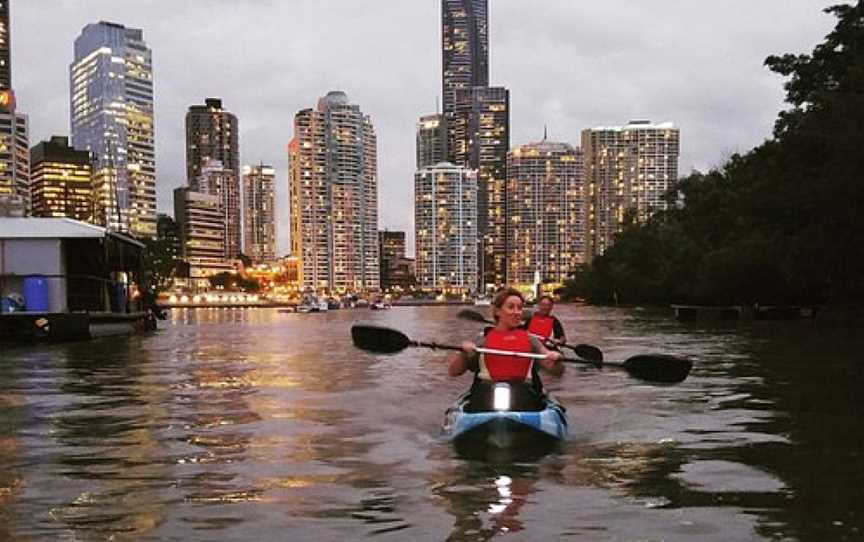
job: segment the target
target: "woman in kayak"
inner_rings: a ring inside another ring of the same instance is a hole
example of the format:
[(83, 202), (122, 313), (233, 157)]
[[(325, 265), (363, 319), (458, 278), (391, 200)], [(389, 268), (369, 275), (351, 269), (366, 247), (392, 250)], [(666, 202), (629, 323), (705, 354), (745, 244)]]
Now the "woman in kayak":
[(561, 354), (546, 349), (540, 340), (530, 335), (522, 326), (522, 314), (524, 299), (520, 292), (510, 287), (499, 292), (493, 300), (493, 318), (496, 323), (495, 327), (480, 335), (475, 342), (462, 342), (462, 351), (452, 354), (449, 359), (449, 374), (453, 377), (459, 376), (470, 370), (476, 373), (478, 379), (485, 381), (533, 381), (533, 360), (520, 357), (488, 354), (478, 355), (476, 348), (481, 347), (529, 353), (540, 353), (546, 356), (537, 362), (541, 368), (554, 375), (563, 374), (564, 367), (560, 360)]
[(552, 297), (548, 295), (543, 295), (538, 302), (538, 308), (528, 321), (526, 327), (529, 334), (539, 337), (545, 342), (556, 347), (566, 343), (566, 339), (563, 327), (561, 323), (556, 317), (551, 314), (554, 303)]

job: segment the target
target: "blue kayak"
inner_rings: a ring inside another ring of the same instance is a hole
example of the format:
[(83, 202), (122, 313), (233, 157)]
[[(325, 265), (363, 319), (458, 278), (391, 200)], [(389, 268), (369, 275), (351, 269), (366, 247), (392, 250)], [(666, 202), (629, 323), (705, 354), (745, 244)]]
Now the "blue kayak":
[(538, 398), (538, 407), (530, 411), (488, 408), (480, 410), (471, 407), (471, 396), (470, 392), (462, 396), (445, 414), (444, 435), (455, 442), (469, 441), (501, 448), (517, 447), (526, 444), (536, 444), (543, 441), (560, 441), (566, 439), (568, 426), (564, 407), (546, 395)]

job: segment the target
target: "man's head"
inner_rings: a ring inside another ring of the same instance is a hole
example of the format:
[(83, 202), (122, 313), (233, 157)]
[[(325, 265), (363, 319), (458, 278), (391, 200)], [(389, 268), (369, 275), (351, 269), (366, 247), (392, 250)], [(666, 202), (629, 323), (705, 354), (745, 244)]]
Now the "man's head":
[(543, 295), (539, 300), (537, 305), (538, 309), (537, 312), (544, 316), (549, 316), (553, 308), (554, 302), (552, 297), (548, 295)]

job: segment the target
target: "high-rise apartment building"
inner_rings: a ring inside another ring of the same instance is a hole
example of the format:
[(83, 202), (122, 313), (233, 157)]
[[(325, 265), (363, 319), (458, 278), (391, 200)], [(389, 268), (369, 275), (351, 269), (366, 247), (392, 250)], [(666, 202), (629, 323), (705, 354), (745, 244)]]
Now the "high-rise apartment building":
[(419, 170), (415, 175), (415, 226), (416, 280), (419, 287), (428, 290), (442, 290), (452, 292), (476, 292), (478, 268), (477, 231), (477, 173), (473, 170), (447, 163), (440, 164)]
[(414, 285), (414, 258), (405, 258), (405, 231), (378, 231), (378, 251), (381, 255), (381, 289), (386, 292), (395, 289), (406, 290)]
[(378, 232), (379, 236), (379, 251), (381, 260), (393, 260), (405, 257), (406, 248), (405, 235), (405, 231), (395, 231), (383, 230)]
[(631, 218), (643, 223), (655, 212), (667, 209), (668, 205), (664, 197), (677, 181), (680, 144), (680, 131), (670, 122), (653, 124), (649, 121), (632, 121), (625, 125), (587, 129), (582, 132), (582, 149), (585, 159), (586, 180), (589, 184), (590, 203), (589, 216), (590, 230), (588, 252), (589, 257), (600, 255), (613, 243), (614, 235), (622, 230), (626, 220)]
[(484, 87), (489, 85), (488, 20), (488, 0), (441, 0), (442, 48), (442, 91), (444, 116), (448, 117), (453, 112), (456, 100), (455, 93), (457, 89), (469, 89), (473, 87)]
[[(18, 201), (28, 211), (30, 207), (30, 181), (28, 117), (15, 111), (14, 97), (11, 90), (1, 90), (0, 95), (0, 198)], [(3, 95), (8, 97), (9, 106), (3, 107)]]
[(219, 200), (221, 209), (223, 213), (225, 226), (224, 231), (225, 235), (224, 244), (226, 259), (236, 259), (241, 252), (241, 233), (242, 229), (240, 209), (240, 182), (233, 170), (225, 167), (220, 161), (213, 159), (207, 159), (201, 166), (199, 174), (191, 188), (195, 191), (216, 196)]
[(448, 126), (448, 148), (452, 159), (455, 164), (478, 171), (478, 233), (480, 237), (481, 257), (480, 261), (481, 285), (501, 285), (507, 283), (506, 244), (506, 181), (507, 153), (509, 149), (509, 91), (502, 87), (474, 87), (467, 89), (460, 89), (455, 92), (455, 102)]
[(157, 214), (157, 239), (164, 243), (168, 256), (175, 260), (181, 259), (180, 233), (178, 225), (174, 218), (165, 214)]
[(391, 275), (398, 275), (400, 270), (400, 265), (405, 258), (405, 231), (392, 231), (384, 230), (378, 232), (379, 236), (380, 276), (381, 289), (386, 290), (396, 282), (391, 279)]
[(299, 257), (303, 286), (314, 290), (345, 291), (365, 291), (379, 288), (379, 270), (377, 204), (377, 142), (371, 119), (341, 91), (332, 91), (320, 99), (316, 109), (303, 109), (295, 115), (295, 135), (289, 146), (289, 188), (291, 208), (291, 232), (292, 254)]
[(69, 138), (62, 136), (55, 136), (36, 145), (30, 151), (31, 176), (31, 188), (32, 215), (38, 217), (65, 217), (87, 222), (93, 222), (92, 158), (89, 152), (75, 149), (69, 146)]
[(220, 206), (219, 196), (196, 192), (187, 187), (181, 187), (174, 190), (174, 203), (175, 219), (180, 239), (180, 251), (182, 259), (189, 265), (189, 278), (192, 286), (197, 290), (209, 289), (208, 277), (219, 273), (231, 271), (233, 267), (226, 261), (224, 248), (225, 230), (224, 214)]
[(11, 0), (0, 0), (0, 90), (11, 89), (11, 38), (10, 15), (10, 4)]
[(416, 167), (418, 170), (435, 165), (446, 160), (445, 146), (446, 144), (446, 134), (444, 127), (442, 115), (438, 114), (422, 116), (417, 123), (416, 134)]
[(275, 204), (275, 169), (271, 166), (260, 164), (256, 166), (244, 166), (243, 171), (244, 213), (244, 253), (254, 261), (259, 262), (274, 262), (276, 258), (276, 227)]
[(536, 275), (545, 283), (562, 284), (585, 259), (587, 227), (587, 188), (584, 178), (582, 154), (578, 149), (564, 143), (551, 142), (545, 139), (541, 142), (517, 147), (508, 154), (508, 195), (507, 204), (509, 252), (508, 257), (508, 280), (512, 283), (524, 285), (533, 283)]
[(151, 53), (144, 40), (142, 30), (104, 21), (85, 26), (80, 36), (75, 40), (74, 59), (70, 67), (70, 106), (72, 141), (75, 148), (91, 152), (94, 157), (94, 185), (96, 218), (101, 225), (129, 233), (137, 237), (154, 238), (156, 234), (156, 190), (152, 60)]
[(10, 205), (27, 213), (30, 207), (29, 173), (29, 137), (27, 116), (16, 110), (15, 94), (12, 88), (11, 53), (10, 0), (0, 0), (0, 200), (3, 200), (4, 206)]
[(194, 105), (189, 107), (185, 120), (186, 130), (186, 153), (187, 181), (190, 187), (198, 189), (195, 184), (201, 174), (202, 168), (208, 160), (217, 160), (234, 173), (235, 180), (240, 178), (239, 141), (238, 121), (236, 116), (223, 108), (222, 99), (207, 98), (204, 105)]

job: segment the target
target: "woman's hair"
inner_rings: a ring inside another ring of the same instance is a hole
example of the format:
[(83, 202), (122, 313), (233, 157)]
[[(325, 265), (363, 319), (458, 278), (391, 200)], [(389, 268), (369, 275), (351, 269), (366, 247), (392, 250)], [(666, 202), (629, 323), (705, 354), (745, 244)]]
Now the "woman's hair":
[(538, 304), (545, 299), (549, 300), (550, 303), (554, 304), (554, 297), (548, 294), (545, 294), (540, 297), (537, 301)]
[(498, 316), (497, 311), (502, 308), (508, 298), (512, 296), (516, 296), (524, 303), (524, 297), (521, 292), (511, 287), (506, 287), (497, 292), (492, 303), (493, 307), (493, 317), (496, 322), (498, 321)]

